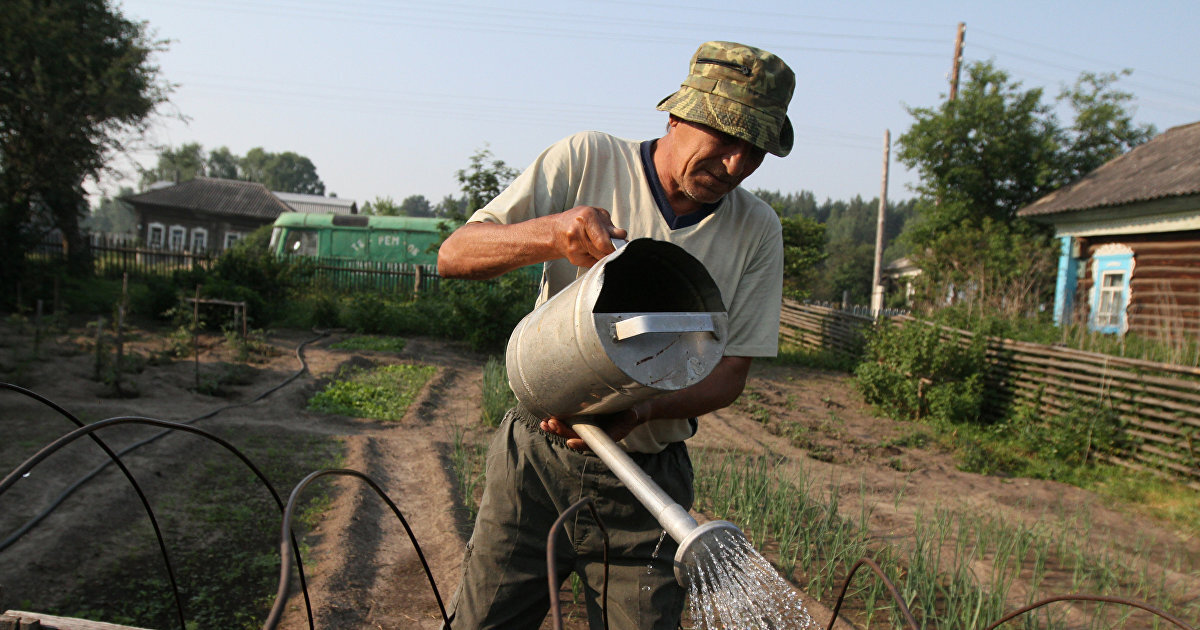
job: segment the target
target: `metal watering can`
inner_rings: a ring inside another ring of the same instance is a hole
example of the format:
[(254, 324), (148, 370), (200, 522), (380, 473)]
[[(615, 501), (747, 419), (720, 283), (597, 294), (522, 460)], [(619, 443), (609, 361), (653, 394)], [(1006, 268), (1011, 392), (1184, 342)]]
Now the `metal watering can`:
[(618, 249), (528, 315), (515, 328), (509, 340), (506, 355), (509, 383), (518, 400), (540, 417), (561, 417), (622, 411), (645, 399), (694, 385), (708, 375), (722, 357), (729, 320), (718, 288), (701, 263), (676, 244), (639, 238), (627, 244), (615, 239)]
[(628, 241), (613, 240), (618, 249), (528, 315), (517, 326), (509, 339), (506, 356), (509, 383), (519, 402), (538, 416), (564, 418), (680, 545), (674, 561), (677, 581), (686, 587), (686, 566), (694, 562), (701, 542), (742, 532), (733, 524), (717, 520), (701, 526), (663, 490), (599, 427), (591, 423), (589, 415), (618, 412), (645, 400), (690, 386), (702, 381), (720, 361), (727, 340), (728, 318), (719, 290), (702, 263), (674, 244), (648, 239)]

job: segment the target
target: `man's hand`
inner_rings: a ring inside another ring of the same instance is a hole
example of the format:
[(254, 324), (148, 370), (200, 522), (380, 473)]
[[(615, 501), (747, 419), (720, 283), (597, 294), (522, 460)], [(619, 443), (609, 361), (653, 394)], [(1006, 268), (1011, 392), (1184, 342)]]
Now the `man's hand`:
[[(627, 436), (635, 428), (646, 421), (646, 417), (637, 411), (637, 406), (618, 413), (591, 416), (590, 422), (605, 430), (615, 443)], [(579, 451), (591, 450), (583, 439), (571, 429), (568, 421), (554, 417), (543, 420), (540, 424), (541, 430), (558, 435), (567, 439), (566, 447)]]
[(626, 238), (627, 234), (626, 230), (615, 227), (607, 210), (590, 206), (579, 206), (552, 216), (555, 218), (554, 235), (556, 249), (572, 264), (580, 267), (589, 268), (601, 259), (615, 250), (612, 242), (613, 238)]

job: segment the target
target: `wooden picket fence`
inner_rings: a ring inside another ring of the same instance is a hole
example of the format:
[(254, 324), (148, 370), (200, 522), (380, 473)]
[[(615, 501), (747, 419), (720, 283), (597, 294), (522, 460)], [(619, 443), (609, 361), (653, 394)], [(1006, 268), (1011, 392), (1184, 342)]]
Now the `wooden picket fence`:
[(874, 319), (868, 315), (822, 305), (802, 303), (785, 299), (782, 306), (780, 333), (784, 339), (801, 347), (813, 350), (826, 351), (856, 358), (862, 351), (864, 334), (874, 323)]
[(436, 292), (440, 285), (441, 278), (437, 275), (435, 266), (371, 261), (332, 260), (328, 261), (315, 261), (311, 267), (311, 277), (314, 283), (323, 287), (344, 291), (374, 290), (393, 294), (401, 292), (415, 297), (424, 291)]
[[(984, 340), (989, 365), (987, 399), (992, 413), (1004, 413), (1015, 405), (1028, 405), (1048, 415), (1061, 415), (1083, 399), (1110, 409), (1124, 421), (1132, 447), (1118, 455), (1102, 455), (1108, 462), (1126, 467), (1184, 479), (1190, 486), (1200, 490), (1200, 368), (1160, 363), (993, 337)], [(826, 307), (786, 302), (781, 317), (781, 337), (804, 347), (850, 353), (861, 351), (864, 334), (875, 323), (871, 318)], [(972, 342), (974, 333), (942, 326), (944, 338), (965, 345)], [(905, 325), (933, 325), (907, 316), (897, 316), (890, 319)]]

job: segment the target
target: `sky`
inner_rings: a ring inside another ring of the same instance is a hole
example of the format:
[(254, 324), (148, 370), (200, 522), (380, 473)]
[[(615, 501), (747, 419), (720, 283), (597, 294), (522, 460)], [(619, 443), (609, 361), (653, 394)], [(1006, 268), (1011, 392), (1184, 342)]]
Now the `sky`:
[[(1116, 86), (1134, 95), (1135, 122), (1152, 124), (1160, 131), (1200, 119), (1200, 10), (1193, 1), (1009, 0), (1003, 2), (795, 1), (459, 0), (426, 3), (395, 0), (126, 0), (115, 5), (130, 19), (147, 22), (153, 35), (170, 43), (154, 60), (174, 90), (137, 149), (109, 164), (124, 176), (105, 177), (90, 188), (98, 194), (115, 194), (120, 186), (138, 187), (135, 164), (154, 166), (158, 147), (198, 142), (208, 151), (225, 145), (238, 156), (257, 146), (272, 152), (294, 151), (313, 160), (327, 193), (358, 201), (423, 195), (433, 203), (460, 192), (455, 176), (481, 148), (520, 170), (550, 144), (577, 131), (598, 130), (637, 140), (661, 136), (667, 117), (654, 106), (677, 88), (699, 43), (710, 40), (736, 41), (769, 50), (783, 58), (798, 76), (789, 114), (797, 135), (792, 153), (784, 159), (770, 156), (744, 186), (789, 193), (811, 190), (819, 201), (880, 195), (885, 131), (894, 140), (912, 125), (911, 107), (936, 107), (948, 94), (957, 24), (965, 23), (964, 64), (989, 59), (1026, 88), (1044, 87), (1048, 103), (1083, 72), (1134, 71)], [(910, 199), (917, 176), (896, 161), (893, 143), (887, 193), (890, 200)]]

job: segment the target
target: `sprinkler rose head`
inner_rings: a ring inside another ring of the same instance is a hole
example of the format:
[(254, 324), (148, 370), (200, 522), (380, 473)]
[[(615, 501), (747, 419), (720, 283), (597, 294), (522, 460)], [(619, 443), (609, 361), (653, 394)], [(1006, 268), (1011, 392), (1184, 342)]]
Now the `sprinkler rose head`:
[(746, 539), (743, 533), (734, 523), (722, 520), (715, 520), (696, 527), (680, 542), (674, 561), (675, 574), (678, 583), (685, 588), (689, 588), (689, 574), (698, 567), (704, 570), (714, 562), (713, 554), (719, 545), (729, 545), (730, 541)]

